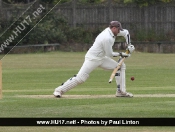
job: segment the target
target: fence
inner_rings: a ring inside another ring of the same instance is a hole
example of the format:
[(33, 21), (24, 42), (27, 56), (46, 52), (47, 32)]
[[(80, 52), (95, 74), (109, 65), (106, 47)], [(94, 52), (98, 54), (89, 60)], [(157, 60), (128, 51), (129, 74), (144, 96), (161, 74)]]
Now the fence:
[[(84, 51), (84, 52), (88, 50), (91, 46), (93, 44), (77, 44), (71, 45), (53, 44), (32, 44), (34, 45), (30, 45), (16, 46), (15, 47), (11, 46), (6, 47), (3, 53), (4, 54), (8, 53), (11, 54), (31, 53), (41, 52), (58, 51), (56, 50), (65, 51), (80, 52)], [(135, 47), (137, 52), (159, 53), (174, 53), (175, 49), (175, 42), (151, 42), (135, 42), (133, 43), (132, 43)], [(126, 49), (126, 43), (124, 42), (115, 42), (114, 47), (113, 45), (113, 50), (118, 52), (121, 51), (125, 51)], [(10, 49), (12, 48), (14, 49), (12, 50)]]
[[(91, 5), (81, 3), (77, 0), (71, 0), (73, 1), (62, 4), (57, 5), (54, 9), (55, 13), (59, 14), (65, 17), (68, 21), (70, 25), (74, 27), (79, 26), (83, 26), (87, 27), (87, 28), (108, 26), (108, 23), (112, 20), (119, 20), (124, 28), (128, 29), (133, 32), (137, 30), (144, 30), (146, 31), (153, 30), (157, 33), (169, 33), (174, 32), (175, 26), (175, 4), (153, 5), (155, 6), (143, 7), (141, 8), (135, 5), (126, 5), (115, 3), (111, 0), (106, 0), (106, 2), (99, 4), (89, 4)], [(3, 13), (3, 18), (4, 20), (8, 20), (9, 18), (14, 17), (20, 14), (25, 11), (27, 6), (29, 6), (29, 4), (18, 8), (15, 6), (10, 6), (3, 3), (2, 2), (1, 13), (1, 17)]]
[(59, 50), (60, 44), (56, 43), (54, 44), (41, 44), (25, 45), (18, 45), (14, 47), (15, 46), (10, 46), (6, 47), (4, 51), (3, 50), (3, 54), (7, 54), (8, 53), (13, 54), (28, 53), (42, 52), (46, 52)]
[(110, 21), (113, 20), (118, 20), (122, 23), (123, 27), (132, 31), (141, 30), (147, 30), (145, 31), (153, 30), (157, 33), (161, 32), (165, 33), (172, 32), (175, 28), (175, 5), (170, 4), (162, 5), (158, 5), (146, 7), (141, 8), (135, 5), (124, 5), (110, 2), (110, 0), (108, 0), (108, 2), (102, 4), (96, 5), (89, 5), (89, 6), (81, 4), (75, 1), (64, 6), (63, 5), (59, 5), (56, 10), (58, 12), (66, 17), (71, 25), (75, 27), (78, 26), (83, 25), (89, 28), (92, 27), (107, 26)]

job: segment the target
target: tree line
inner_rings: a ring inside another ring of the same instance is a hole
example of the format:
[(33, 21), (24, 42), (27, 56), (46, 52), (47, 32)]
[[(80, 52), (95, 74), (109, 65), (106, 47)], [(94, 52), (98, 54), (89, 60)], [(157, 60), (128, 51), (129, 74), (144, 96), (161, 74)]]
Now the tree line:
[[(110, 0), (108, 1), (114, 2), (126, 4), (135, 4), (141, 7), (144, 6), (155, 5), (153, 4), (168, 3), (173, 2), (173, 0)], [(27, 3), (29, 3), (34, 1), (36, 0), (1, 0), (4, 2), (11, 4)], [(61, 1), (59, 0), (41, 0), (39, 1), (44, 2), (49, 4), (53, 4), (58, 2), (59, 1), (61, 2), (59, 3), (63, 3), (71, 1), (72, 0), (61, 0)], [(88, 3), (102, 3), (107, 1), (109, 0), (79, 0), (79, 2)]]
[[(37, 24), (38, 20), (33, 20), (31, 24), (26, 25), (25, 29), (28, 29), (19, 34), (18, 35), (10, 44), (10, 45), (14, 45), (19, 42), (20, 38), (26, 34), (27, 34), (22, 40), (19, 44), (23, 45), (32, 44), (41, 44), (58, 43), (65, 44), (70, 43), (91, 44), (92, 44), (95, 38), (103, 29), (97, 28), (99, 29), (88, 29), (81, 27), (71, 27), (66, 19), (61, 16), (57, 15), (53, 13), (49, 13), (28, 35), (27, 32)], [(167, 37), (166, 35), (162, 36), (158, 36), (154, 31), (150, 31), (150, 35), (149, 36), (145, 33), (141, 32), (136, 32), (134, 37), (133, 35), (131, 40), (136, 41), (159, 41), (164, 40), (168, 41), (172, 38)], [(151, 0), (153, 1), (147, 0), (112, 0), (116, 2), (118, 1), (121, 2), (121, 1), (127, 3), (136, 2), (140, 2), (140, 5), (146, 6), (150, 4), (156, 4), (154, 3), (164, 2), (169, 3), (167, 2), (172, 2), (172, 0)], [(13, 33), (15, 28), (15, 33), (18, 26), (22, 26), (21, 21), (25, 19), (25, 15), (23, 19), (22, 17), (20, 22), (20, 20), (15, 23), (11, 28), (13, 30), (7, 30), (7, 32), (0, 37), (0, 43), (4, 43), (5, 39), (6, 41), (9, 36)], [(0, 22), (0, 34), (1, 34), (7, 29), (9, 25), (15, 21), (15, 19), (11, 19), (13, 20), (7, 22), (1, 21)], [(103, 2), (106, 0), (79, 0), (83, 2), (96, 3)], [(2, 1), (14, 2), (27, 1), (25, 0), (4, 0)], [(44, 0), (42, 1), (49, 2), (54, 2), (59, 0)], [(61, 2), (66, 2), (69, 0), (64, 0)], [(35, 0), (27, 0), (30, 1), (30, 2)], [(38, 17), (38, 19), (42, 19), (40, 18)], [(122, 37), (121, 40), (122, 42)]]

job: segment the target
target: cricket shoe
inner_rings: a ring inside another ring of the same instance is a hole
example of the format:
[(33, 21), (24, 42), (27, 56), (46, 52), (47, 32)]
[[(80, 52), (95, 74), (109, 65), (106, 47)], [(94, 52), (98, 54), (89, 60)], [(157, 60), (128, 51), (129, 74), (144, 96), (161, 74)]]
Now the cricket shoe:
[(133, 94), (132, 93), (124, 92), (117, 91), (116, 96), (117, 97), (133, 97)]
[(57, 91), (54, 91), (53, 95), (57, 98), (61, 98), (62, 95), (61, 92)]

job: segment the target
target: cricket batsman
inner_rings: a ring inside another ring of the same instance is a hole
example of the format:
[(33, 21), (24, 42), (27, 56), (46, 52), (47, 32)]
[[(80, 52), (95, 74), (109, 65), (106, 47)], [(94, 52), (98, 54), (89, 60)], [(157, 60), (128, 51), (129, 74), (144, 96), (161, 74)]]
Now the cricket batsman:
[[(124, 57), (129, 57), (131, 54), (135, 49), (133, 45), (131, 45), (130, 39), (130, 35), (128, 31), (128, 30), (122, 28), (121, 22), (117, 21), (111, 21), (108, 27), (101, 32), (96, 38), (95, 41), (92, 46), (88, 51), (85, 56), (85, 60), (82, 66), (77, 75), (75, 75), (69, 79), (60, 86), (56, 88), (53, 94), (55, 97), (60, 98), (64, 93), (78, 85), (84, 83), (88, 78), (91, 72), (98, 67), (101, 67), (102, 69), (109, 70), (114, 70), (118, 65), (120, 63), (111, 58), (112, 57), (116, 57), (120, 56), (120, 59)], [(116, 93), (116, 97), (133, 97), (133, 94), (126, 91), (125, 78), (125, 74), (126, 66), (123, 62), (120, 68), (115, 75), (115, 78), (117, 86)], [(122, 36), (126, 39), (127, 49), (129, 52), (129, 54), (124, 52), (113, 52), (112, 46), (114, 45), (115, 40), (117, 36)]]

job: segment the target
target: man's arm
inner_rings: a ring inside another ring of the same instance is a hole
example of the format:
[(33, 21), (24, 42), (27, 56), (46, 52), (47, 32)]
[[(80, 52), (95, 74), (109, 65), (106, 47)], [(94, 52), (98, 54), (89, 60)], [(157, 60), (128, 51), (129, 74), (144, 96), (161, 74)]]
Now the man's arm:
[(119, 36), (123, 36), (125, 38), (127, 45), (130, 45), (131, 44), (129, 31), (125, 29), (122, 30), (124, 31), (119, 31), (121, 32), (116, 35)]
[[(123, 36), (125, 38), (127, 45), (127, 49), (125, 49), (129, 51), (129, 57), (131, 54), (135, 49), (134, 45), (131, 44), (129, 31), (127, 29), (123, 29), (123, 31), (120, 31), (120, 34), (119, 32), (117, 36)], [(121, 56), (122, 56), (122, 55), (121, 54)]]
[(106, 56), (111, 57), (118, 57), (116, 56), (128, 57), (128, 54), (127, 54), (123, 52), (113, 52), (112, 45), (113, 47), (113, 41), (112, 43), (109, 39), (106, 43), (106, 45), (104, 42), (104, 47)]
[(108, 39), (107, 38), (104, 42), (103, 40), (103, 45), (105, 53), (106, 56), (111, 57), (115, 56), (119, 56), (119, 53), (117, 52), (113, 52), (113, 51), (112, 47), (114, 42), (112, 40)]

